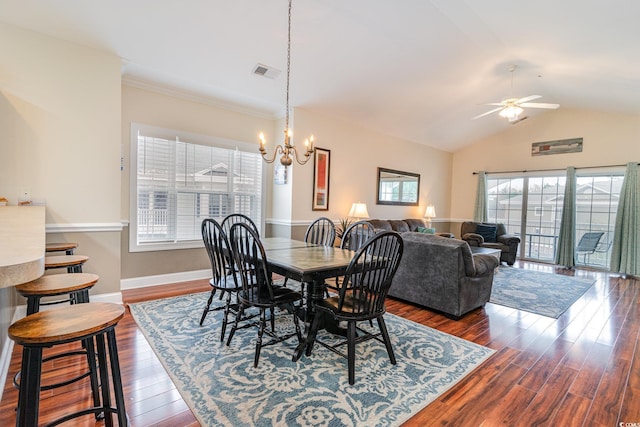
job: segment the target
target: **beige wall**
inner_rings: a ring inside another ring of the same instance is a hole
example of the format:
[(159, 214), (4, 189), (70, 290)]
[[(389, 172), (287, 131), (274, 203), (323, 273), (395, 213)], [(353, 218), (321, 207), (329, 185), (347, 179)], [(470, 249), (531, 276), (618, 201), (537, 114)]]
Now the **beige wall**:
[[(101, 279), (90, 294), (119, 292), (120, 286), (120, 137), (120, 59), (115, 56), (0, 23), (0, 196), (8, 198), (11, 205), (15, 205), (21, 191), (28, 191), (34, 201), (46, 200), (46, 214), (47, 230), (64, 225), (66, 233), (48, 232), (47, 241), (77, 241), (81, 245), (78, 252), (91, 256), (86, 271), (97, 273)], [(13, 289), (3, 290), (0, 300), (1, 324), (0, 347), (4, 347), (7, 326), (19, 302)], [(107, 224), (118, 231), (86, 232), (90, 224)]]
[[(296, 220), (309, 221), (319, 216), (326, 216), (335, 220), (346, 217), (353, 203), (360, 201), (366, 203), (371, 218), (397, 219), (423, 217), (427, 204), (433, 204), (439, 217), (446, 219), (449, 215), (452, 154), (425, 146), (372, 131), (353, 124), (323, 116), (299, 108), (295, 110), (296, 140), (303, 141), (307, 135), (314, 134), (318, 147), (331, 150), (330, 167), (330, 194), (328, 211), (312, 211), (313, 165), (293, 166), (293, 196), (292, 217)], [(420, 186), (419, 207), (376, 205), (377, 167), (382, 167), (417, 173), (421, 175)]]
[[(125, 155), (125, 168), (122, 178), (121, 194), (122, 218), (129, 219), (129, 179), (130, 127), (131, 123), (137, 123), (244, 142), (254, 142), (258, 150), (257, 136), (262, 130), (269, 141), (273, 141), (274, 120), (256, 115), (228, 110), (207, 104), (167, 95), (131, 86), (124, 84), (122, 88), (122, 121), (121, 138)], [(134, 253), (129, 252), (128, 227), (123, 231), (122, 246), (122, 279), (192, 271), (210, 268), (208, 259), (203, 249), (185, 249), (169, 251), (140, 252)], [(270, 188), (265, 197), (270, 199)]]
[[(82, 244), (77, 251), (90, 257), (86, 270), (98, 274), (101, 278), (91, 294), (119, 292), (120, 286), (120, 168), (120, 59), (115, 56), (0, 23), (0, 156), (2, 163), (0, 170), (0, 195), (8, 198), (11, 204), (16, 204), (18, 195), (24, 190), (29, 191), (34, 201), (46, 200), (47, 241), (76, 241)], [(96, 224), (107, 225), (111, 231), (86, 233), (87, 228), (96, 229)], [(63, 226), (68, 232), (60, 234), (54, 230)]]
[[(472, 218), (477, 186), (477, 176), (471, 174), (475, 171), (485, 171), (492, 172), (549, 169), (564, 169), (568, 166), (582, 167), (591, 166), (623, 165), (631, 161), (640, 161), (640, 115), (618, 114), (560, 108), (529, 119), (515, 125), (505, 125), (505, 131), (482, 140), (464, 149), (457, 151), (453, 156), (451, 214), (453, 218), (466, 219)], [(531, 143), (565, 139), (583, 137), (583, 152), (576, 153), (536, 156), (531, 156)]]

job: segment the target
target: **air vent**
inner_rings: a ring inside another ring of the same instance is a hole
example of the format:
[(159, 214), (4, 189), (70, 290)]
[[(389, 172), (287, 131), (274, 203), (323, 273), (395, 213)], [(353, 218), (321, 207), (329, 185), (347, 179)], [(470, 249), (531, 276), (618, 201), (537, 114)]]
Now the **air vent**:
[(280, 75), (281, 71), (272, 67), (267, 66), (263, 64), (258, 63), (254, 68), (253, 70), (253, 74), (266, 77), (269, 78), (274, 79)]

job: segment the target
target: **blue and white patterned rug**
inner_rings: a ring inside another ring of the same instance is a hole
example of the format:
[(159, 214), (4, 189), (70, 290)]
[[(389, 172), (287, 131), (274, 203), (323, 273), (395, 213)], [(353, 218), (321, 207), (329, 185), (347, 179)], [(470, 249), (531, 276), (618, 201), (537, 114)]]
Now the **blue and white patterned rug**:
[[(203, 426), (312, 426), (393, 426), (401, 424), (458, 382), (493, 354), (493, 350), (389, 314), (385, 315), (398, 365), (391, 365), (384, 345), (374, 339), (356, 345), (356, 381), (354, 386), (348, 385), (347, 360), (316, 344), (311, 357), (304, 356), (296, 363), (291, 358), (297, 339), (263, 348), (258, 367), (253, 368), (256, 328), (238, 330), (229, 348), (219, 342), (221, 312), (209, 313), (202, 328), (198, 324), (208, 293), (202, 293), (129, 305), (134, 318), (185, 400)], [(289, 316), (279, 316), (284, 320), (276, 324), (276, 329), (292, 323)]]
[(490, 300), (493, 303), (554, 318), (558, 318), (594, 284), (597, 279), (587, 278), (579, 278), (518, 268), (501, 266), (496, 269)]

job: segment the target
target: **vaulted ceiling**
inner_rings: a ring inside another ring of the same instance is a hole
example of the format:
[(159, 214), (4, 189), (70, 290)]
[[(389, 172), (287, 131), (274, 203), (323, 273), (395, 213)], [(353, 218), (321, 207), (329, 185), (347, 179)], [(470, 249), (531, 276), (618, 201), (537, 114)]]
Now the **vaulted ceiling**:
[[(508, 0), (293, 0), (292, 21), (291, 76), (291, 105), (356, 123), (381, 132), (452, 152), (482, 137), (514, 125), (495, 114), (476, 120), (470, 118), (492, 108), (481, 104), (541, 94), (538, 102), (559, 103), (561, 107), (640, 114), (640, 24), (640, 2), (633, 0), (548, 0), (526, 1)], [(286, 64), (287, 0), (55, 0), (0, 0), (0, 21), (113, 53), (122, 58), (125, 79), (149, 82), (251, 108), (276, 117), (284, 114)], [(276, 79), (257, 76), (252, 72), (258, 62), (283, 71)], [(554, 114), (553, 110), (526, 110), (524, 115)], [(512, 86), (509, 65), (517, 65)]]

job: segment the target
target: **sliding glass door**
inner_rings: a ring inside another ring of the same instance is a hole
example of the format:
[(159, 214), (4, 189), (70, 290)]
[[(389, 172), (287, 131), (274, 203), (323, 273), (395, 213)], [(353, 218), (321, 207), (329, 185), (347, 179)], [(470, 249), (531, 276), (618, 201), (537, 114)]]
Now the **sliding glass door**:
[[(517, 175), (487, 176), (488, 208), (489, 222), (497, 222), (505, 224), (507, 231), (520, 237), (519, 258), (547, 262), (553, 262), (557, 245), (564, 198), (565, 171)], [(621, 184), (623, 177), (623, 171), (593, 173), (578, 173), (576, 203), (576, 261), (578, 265), (608, 269), (610, 251)]]

